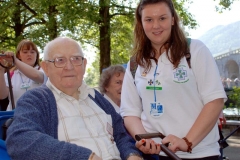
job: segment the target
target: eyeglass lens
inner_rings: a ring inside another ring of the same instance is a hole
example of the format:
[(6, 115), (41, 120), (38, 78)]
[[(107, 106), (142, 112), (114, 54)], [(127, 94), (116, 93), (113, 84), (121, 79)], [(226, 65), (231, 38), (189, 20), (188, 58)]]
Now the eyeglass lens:
[[(83, 61), (84, 58), (80, 56), (72, 56), (74, 57), (70, 57), (70, 61), (72, 64), (73, 65), (77, 66), (82, 65)], [(55, 66), (58, 67), (63, 67), (65, 66), (67, 62), (67, 58), (63, 57), (57, 57), (56, 59), (55, 57), (54, 63), (55, 61)]]

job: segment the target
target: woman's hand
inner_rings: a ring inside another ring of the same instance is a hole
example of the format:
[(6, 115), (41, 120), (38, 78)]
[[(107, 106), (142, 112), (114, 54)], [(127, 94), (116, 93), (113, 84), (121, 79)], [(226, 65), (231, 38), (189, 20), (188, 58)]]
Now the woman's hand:
[(162, 144), (166, 144), (169, 143), (168, 146), (169, 149), (175, 153), (175, 152), (180, 151), (187, 152), (188, 149), (188, 145), (186, 143), (183, 139), (176, 136), (169, 134), (171, 135), (166, 136), (162, 141)]
[(160, 145), (161, 144), (157, 144), (151, 139), (143, 139), (139, 141), (136, 141), (135, 146), (144, 153), (147, 154), (159, 154), (161, 150)]
[[(4, 52), (4, 54), (6, 56), (0, 56), (0, 63), (4, 66), (8, 67), (12, 67), (13, 65), (13, 61), (12, 57), (14, 57), (15, 60), (15, 58), (14, 53), (10, 51), (8, 51)], [(5, 72), (5, 69), (1, 66), (0, 70), (2, 71), (3, 69)]]
[(8, 56), (6, 57), (10, 57), (8, 58), (13, 57), (15, 62), (17, 60), (18, 60), (15, 55), (14, 52), (10, 51), (6, 51), (4, 54)]
[(15, 58), (14, 53), (15, 52), (8, 51), (7, 50), (4, 54), (10, 57), (10, 56), (14, 56)]
[(12, 62), (10, 61), (11, 62), (7, 61), (11, 59), (9, 58), (13, 59), (12, 58), (4, 55), (2, 56), (1, 54), (0, 59), (0, 64), (1, 62), (0, 68), (0, 86), (1, 90), (0, 95), (0, 99), (4, 99), (8, 96), (9, 92), (9, 90), (7, 86), (6, 85), (4, 74), (6, 70), (5, 68), (1, 66), (1, 65), (6, 66), (12, 65)]

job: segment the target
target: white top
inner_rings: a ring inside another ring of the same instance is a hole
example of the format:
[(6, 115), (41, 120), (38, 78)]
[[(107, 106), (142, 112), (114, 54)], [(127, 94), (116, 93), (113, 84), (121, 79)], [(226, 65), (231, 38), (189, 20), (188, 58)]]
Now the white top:
[[(152, 61), (152, 69), (146, 74), (143, 73), (144, 69), (142, 67), (138, 66), (135, 77), (136, 86), (134, 85), (134, 81), (131, 74), (129, 63), (128, 64), (124, 78), (122, 89), (120, 112), (121, 116), (135, 116), (141, 118), (145, 130), (150, 133), (160, 132), (166, 135), (172, 134), (181, 137), (185, 137), (195, 121), (205, 104), (218, 98), (227, 98), (221, 82), (219, 72), (216, 63), (207, 47), (200, 40), (192, 40), (190, 45), (191, 61), (191, 69), (189, 69), (186, 58), (182, 58), (178, 68), (174, 69), (172, 65), (167, 58), (165, 52), (158, 58), (158, 65), (157, 69), (154, 61)], [(217, 124), (212, 130), (197, 146), (193, 148), (192, 154), (179, 151), (175, 153), (182, 158), (195, 158), (215, 155), (219, 155), (219, 144), (218, 146), (219, 134)], [(154, 90), (150, 88), (154, 86), (154, 82), (155, 80), (155, 86), (163, 90), (155, 90), (157, 106), (154, 105), (155, 101)], [(159, 144), (161, 140), (159, 137), (155, 139)], [(154, 80), (154, 74), (156, 68), (156, 75)], [(160, 151), (161, 156), (165, 154)]]
[(112, 101), (112, 99), (105, 94), (103, 96), (110, 102), (118, 114), (119, 112), (120, 114), (120, 108), (116, 103)]
[(106, 114), (87, 94), (91, 94), (95, 98), (95, 93), (93, 89), (89, 87), (83, 82), (79, 90), (81, 94), (79, 96), (79, 100), (65, 94), (59, 90), (48, 80), (46, 84), (48, 88), (52, 91), (55, 97), (57, 104), (58, 116), (59, 120), (58, 131), (58, 138), (60, 141), (64, 141), (72, 143), (80, 146), (85, 147), (91, 150), (100, 157), (105, 160), (120, 159), (120, 154), (117, 147), (115, 142), (113, 140), (112, 131), (110, 131), (112, 128), (112, 120), (111, 115)]
[[(12, 87), (14, 100), (15, 104), (15, 108), (18, 100), (26, 91), (37, 87), (42, 85), (42, 83), (38, 83), (25, 76), (25, 75), (18, 70), (14, 70), (14, 73), (12, 77), (11, 78)], [(10, 91), (8, 96), (9, 100), (9, 104), (7, 108), (7, 111), (12, 110), (12, 104), (10, 96)], [(7, 77), (7, 73), (5, 73), (5, 82), (7, 87), (9, 87), (8, 79)], [(45, 84), (47, 80), (47, 76), (44, 74), (44, 82)], [(40, 67), (39, 71), (43, 72), (43, 74), (44, 72)], [(39, 67), (40, 66), (36, 66), (35, 69), (37, 70)]]

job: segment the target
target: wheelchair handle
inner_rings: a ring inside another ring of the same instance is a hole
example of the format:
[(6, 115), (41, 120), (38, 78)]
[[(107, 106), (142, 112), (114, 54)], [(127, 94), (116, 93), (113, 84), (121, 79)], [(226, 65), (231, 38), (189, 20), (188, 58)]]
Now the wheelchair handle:
[[(162, 139), (165, 138), (165, 134), (164, 136), (163, 134), (159, 132), (160, 133), (153, 133), (143, 134), (139, 134), (135, 135), (135, 139), (138, 141), (140, 141), (142, 139), (156, 138), (158, 137)], [(165, 144), (160, 144), (161, 148), (162, 151), (174, 160), (181, 160), (181, 158), (180, 158), (174, 153), (170, 150), (168, 149), (168, 145), (169, 143)]]

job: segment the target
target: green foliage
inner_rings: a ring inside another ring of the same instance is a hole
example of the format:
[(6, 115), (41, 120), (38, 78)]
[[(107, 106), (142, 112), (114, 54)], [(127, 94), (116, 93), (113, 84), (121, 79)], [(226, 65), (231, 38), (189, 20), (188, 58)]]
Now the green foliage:
[(87, 75), (84, 79), (84, 80), (88, 86), (93, 87), (98, 87), (99, 79), (99, 73), (98, 75), (99, 71), (98, 73), (95, 68), (88, 68), (87, 71)]
[[(231, 9), (231, 5), (235, 2), (233, 1), (238, 1), (236, 0), (220, 0), (218, 4), (219, 5), (215, 7), (217, 12), (221, 13), (225, 10), (227, 9), (230, 10)], [(215, 1), (217, 0), (213, 0)]]
[[(114, 25), (112, 25), (111, 32), (111, 64), (120, 64), (127, 63), (128, 60), (131, 55), (132, 41), (133, 33), (132, 29), (133, 29), (132, 21), (133, 23), (132, 17), (120, 16), (115, 16), (112, 20), (114, 23)], [(122, 29), (123, 27), (124, 29), (124, 30)]]
[(191, 4), (192, 2), (192, 0), (182, 0), (178, 1), (180, 0), (176, 1), (178, 0), (173, 0), (174, 6), (177, 11), (178, 14), (181, 20), (183, 25), (185, 26), (189, 26), (187, 27), (193, 29), (197, 26), (197, 23), (195, 19), (193, 18), (192, 14), (188, 12), (187, 8), (184, 7), (184, 6), (186, 3)]
[[(234, 104), (232, 103), (231, 102), (230, 107), (235, 107), (239, 109), (240, 109), (240, 87), (236, 87), (234, 86), (232, 91), (230, 92), (228, 97), (230, 97), (228, 98), (234, 102)], [(237, 114), (240, 115), (240, 113)]]
[[(100, 79), (100, 75), (98, 71), (99, 71), (99, 67), (98, 63), (99, 65), (98, 61), (94, 61), (92, 64), (92, 67), (89, 67), (87, 70), (87, 75), (84, 79), (84, 80), (86, 83), (87, 84), (92, 87), (98, 87), (99, 79)], [(96, 58), (99, 59), (99, 56)]]

